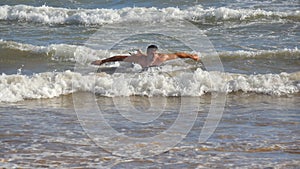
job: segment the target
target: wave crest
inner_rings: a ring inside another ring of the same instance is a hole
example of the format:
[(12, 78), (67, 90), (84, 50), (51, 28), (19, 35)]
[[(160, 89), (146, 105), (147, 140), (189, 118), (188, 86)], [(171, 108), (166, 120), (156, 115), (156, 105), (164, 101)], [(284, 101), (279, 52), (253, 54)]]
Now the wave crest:
[(209, 72), (198, 69), (194, 72), (172, 72), (150, 71), (139, 73), (128, 73), (124, 74), (116, 73), (111, 75), (102, 73), (83, 75), (79, 73), (69, 71), (52, 73), (54, 72), (40, 73), (32, 76), (20, 75), (8, 75), (2, 74), (0, 77), (0, 102), (15, 102), (27, 99), (51, 98), (80, 91), (91, 92), (95, 92), (99, 95), (112, 97), (115, 96), (129, 96), (133, 95), (154, 96), (201, 96), (206, 93), (215, 92), (222, 92), (229, 93), (241, 91), (244, 92), (252, 92), (264, 94), (278, 95), (294, 94), (300, 92), (300, 72), (291, 73), (250, 75), (226, 73), (222, 72)]
[(130, 8), (128, 7), (120, 9), (71, 9), (50, 7), (46, 6), (36, 7), (24, 5), (11, 6), (5, 5), (0, 7), (0, 20), (4, 20), (39, 23), (46, 24), (72, 24), (99, 25), (120, 22), (164, 22), (176, 19), (186, 19), (194, 22), (205, 23), (216, 23), (222, 21), (247, 21), (263, 19), (268, 20), (287, 20), (300, 21), (300, 11), (281, 12), (267, 11), (259, 9), (232, 9), (224, 7), (216, 8), (209, 8), (205, 9), (200, 5), (183, 9), (171, 7), (159, 9), (154, 7), (149, 8), (139, 7)]
[(236, 57), (243, 58), (287, 58), (292, 59), (290, 58), (299, 59), (300, 57), (300, 51), (298, 48), (290, 49), (284, 48), (286, 49), (272, 50), (266, 50), (248, 51), (241, 50), (235, 51), (229, 51), (219, 52), (219, 56), (225, 58), (238, 58)]

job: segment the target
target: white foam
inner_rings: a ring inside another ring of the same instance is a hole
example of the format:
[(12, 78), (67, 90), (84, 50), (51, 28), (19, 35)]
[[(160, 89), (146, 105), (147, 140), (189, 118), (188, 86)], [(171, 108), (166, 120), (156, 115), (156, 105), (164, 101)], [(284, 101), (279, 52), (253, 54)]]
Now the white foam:
[(52, 60), (63, 61), (77, 62), (84, 63), (93, 61), (100, 58), (99, 57), (100, 55), (101, 57), (108, 56), (112, 55), (116, 53), (116, 51), (112, 51), (108, 52), (107, 50), (98, 50), (90, 48), (85, 46), (81, 46), (64, 44), (53, 44), (46, 46), (38, 46), (30, 44), (26, 44), (12, 41), (7, 41), (0, 39), (0, 45), (1, 45), (6, 48), (20, 50), (18, 51), (22, 51), (34, 53), (43, 53), (51, 57)]
[(59, 8), (44, 6), (37, 7), (22, 5), (11, 6), (5, 5), (0, 7), (0, 20), (9, 20), (30, 22), (48, 24), (103, 24), (119, 22), (163, 22), (176, 19), (186, 19), (198, 22), (204, 22), (207, 20), (217, 21), (224, 20), (236, 20), (238, 21), (245, 20), (257, 17), (263, 18), (274, 17), (283, 19), (289, 17), (296, 18), (300, 18), (300, 11), (289, 11), (285, 12), (269, 11), (258, 9), (232, 9), (224, 7), (216, 8), (204, 8), (200, 5), (192, 7), (186, 9), (182, 9), (171, 7), (161, 9), (153, 7), (150, 8), (140, 7), (116, 9), (73, 9)]
[(285, 49), (269, 50), (265, 50), (247, 51), (243, 50), (233, 51), (223, 51), (219, 52), (219, 56), (224, 57), (235, 57), (252, 58), (273, 57), (286, 55), (287, 56), (291, 58), (300, 58), (300, 50), (297, 48), (292, 49), (284, 48)]
[(300, 72), (290, 74), (286, 73), (276, 74), (252, 75), (235, 74), (216, 72), (209, 72), (198, 69), (194, 72), (174, 72), (148, 71), (140, 73), (131, 73), (122, 74), (116, 73), (112, 75), (104, 74), (93, 74), (83, 75), (79, 73), (69, 71), (52, 73), (51, 72), (36, 74), (32, 76), (20, 75), (8, 75), (2, 74), (0, 77), (0, 102), (15, 102), (27, 99), (51, 98), (80, 91), (95, 92), (99, 95), (112, 97), (117, 96), (143, 95), (150, 96), (201, 96), (206, 93), (215, 92), (223, 92), (230, 93), (238, 91), (247, 92), (251, 92), (274, 95), (281, 95), (298, 93), (300, 89)]
[(7, 48), (16, 49), (22, 51), (26, 51), (38, 53), (48, 53), (49, 51), (50, 50), (46, 48), (48, 47), (42, 46), (37, 46), (29, 44), (20, 43), (12, 41), (6, 41), (2, 39), (0, 39), (0, 45), (1, 45)]

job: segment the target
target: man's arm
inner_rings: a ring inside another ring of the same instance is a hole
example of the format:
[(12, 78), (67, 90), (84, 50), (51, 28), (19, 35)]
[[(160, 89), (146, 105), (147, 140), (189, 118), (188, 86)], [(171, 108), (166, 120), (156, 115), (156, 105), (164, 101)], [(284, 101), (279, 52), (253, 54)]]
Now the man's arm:
[(96, 65), (101, 65), (108, 62), (114, 62), (118, 61), (131, 62), (137, 62), (142, 58), (140, 57), (145, 55), (139, 50), (138, 49), (136, 54), (131, 54), (130, 52), (130, 56), (126, 56), (120, 55), (111, 57), (106, 59), (93, 61), (91, 64)]
[(177, 53), (167, 54), (163, 54), (165, 58), (163, 59), (168, 60), (170, 60), (180, 58), (190, 58), (196, 61), (199, 61), (200, 60), (198, 55), (196, 54), (190, 54), (182, 52), (175, 52)]
[(101, 65), (108, 62), (125, 61), (123, 60), (125, 59), (130, 56), (114, 56), (106, 59), (93, 61), (91, 64), (96, 65)]

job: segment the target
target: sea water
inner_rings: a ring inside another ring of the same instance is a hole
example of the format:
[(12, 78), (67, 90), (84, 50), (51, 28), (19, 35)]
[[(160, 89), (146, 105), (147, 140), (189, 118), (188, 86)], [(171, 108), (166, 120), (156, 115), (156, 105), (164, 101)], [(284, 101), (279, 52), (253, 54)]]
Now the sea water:
[[(0, 127), (0, 166), (5, 168), (24, 167), (79, 168), (238, 168), (297, 168), (300, 164), (299, 156), (300, 54), (299, 48), (300, 36), (300, 5), (298, 1), (241, 1), (237, 0), (225, 1), (155, 1), (151, 2), (133, 1), (36, 1), (5, 0), (0, 2)], [(127, 63), (117, 63), (107, 64), (99, 67), (91, 65), (92, 61), (119, 54), (126, 54), (139, 48), (144, 52), (149, 44), (157, 44), (160, 51), (168, 53), (180, 51), (199, 54), (201, 62), (185, 59), (180, 59), (169, 61), (160, 66), (144, 70), (139, 65)], [(139, 141), (159, 137), (174, 126), (176, 130), (169, 136), (181, 135), (178, 141), (165, 137), (147, 142), (155, 146), (151, 149)], [(170, 28), (174, 24), (185, 31), (174, 38), (168, 35)], [(213, 47), (214, 52), (206, 53), (206, 46), (198, 47), (202, 50), (196, 51), (188, 45), (194, 43), (199, 46), (208, 44)], [(213, 132), (203, 141), (198, 140), (206, 133), (204, 129), (210, 124), (214, 124)], [(147, 33), (140, 28), (154, 26), (160, 31)], [(129, 142), (122, 140), (124, 135), (137, 142)], [(195, 38), (195, 31), (205, 38), (201, 40)], [(126, 36), (128, 28), (135, 30)], [(185, 117), (178, 126), (176, 120)], [(101, 124), (107, 124), (113, 129), (111, 133), (108, 127)], [(120, 133), (111, 139), (112, 133)], [(119, 143), (125, 143), (120, 151)], [(185, 38), (193, 39), (184, 43)]]

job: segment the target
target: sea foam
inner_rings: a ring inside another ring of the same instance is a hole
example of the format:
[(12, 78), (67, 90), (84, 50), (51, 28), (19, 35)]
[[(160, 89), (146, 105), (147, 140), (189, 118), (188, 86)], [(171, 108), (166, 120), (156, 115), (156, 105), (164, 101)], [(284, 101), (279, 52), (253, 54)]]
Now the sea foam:
[(162, 9), (153, 7), (149, 8), (141, 7), (135, 7), (131, 8), (129, 7), (118, 9), (74, 9), (60, 8), (45, 6), (36, 7), (24, 5), (11, 6), (5, 5), (0, 7), (0, 20), (4, 20), (39, 23), (46, 24), (84, 24), (88, 25), (93, 24), (104, 24), (124, 22), (164, 22), (176, 19), (185, 19), (196, 22), (215, 22), (231, 20), (232, 21), (237, 21), (263, 19), (273, 18), (270, 20), (282, 20), (286, 19), (299, 21), (300, 17), (300, 11), (289, 11), (285, 12), (267, 11), (260, 9), (233, 9), (225, 7), (213, 8), (204, 8), (200, 5), (195, 6), (183, 9), (173, 7), (163, 8)]
[(0, 77), (0, 102), (14, 102), (21, 101), (25, 99), (30, 99), (51, 98), (80, 91), (96, 93), (98, 95), (110, 97), (119, 96), (129, 96), (133, 95), (148, 96), (201, 96), (207, 93), (215, 92), (230, 93), (241, 91), (242, 92), (252, 92), (271, 95), (285, 95), (298, 93), (300, 89), (300, 72), (290, 73), (249, 75), (220, 72), (211, 72), (198, 69), (194, 72), (188, 71), (172, 71), (163, 71), (159, 70), (151, 71), (146, 71), (139, 73), (116, 73), (111, 75), (104, 73), (95, 73), (84, 75), (80, 73), (71, 71), (59, 72), (49, 72), (36, 74), (31, 76), (23, 75), (8, 75), (2, 74)]

